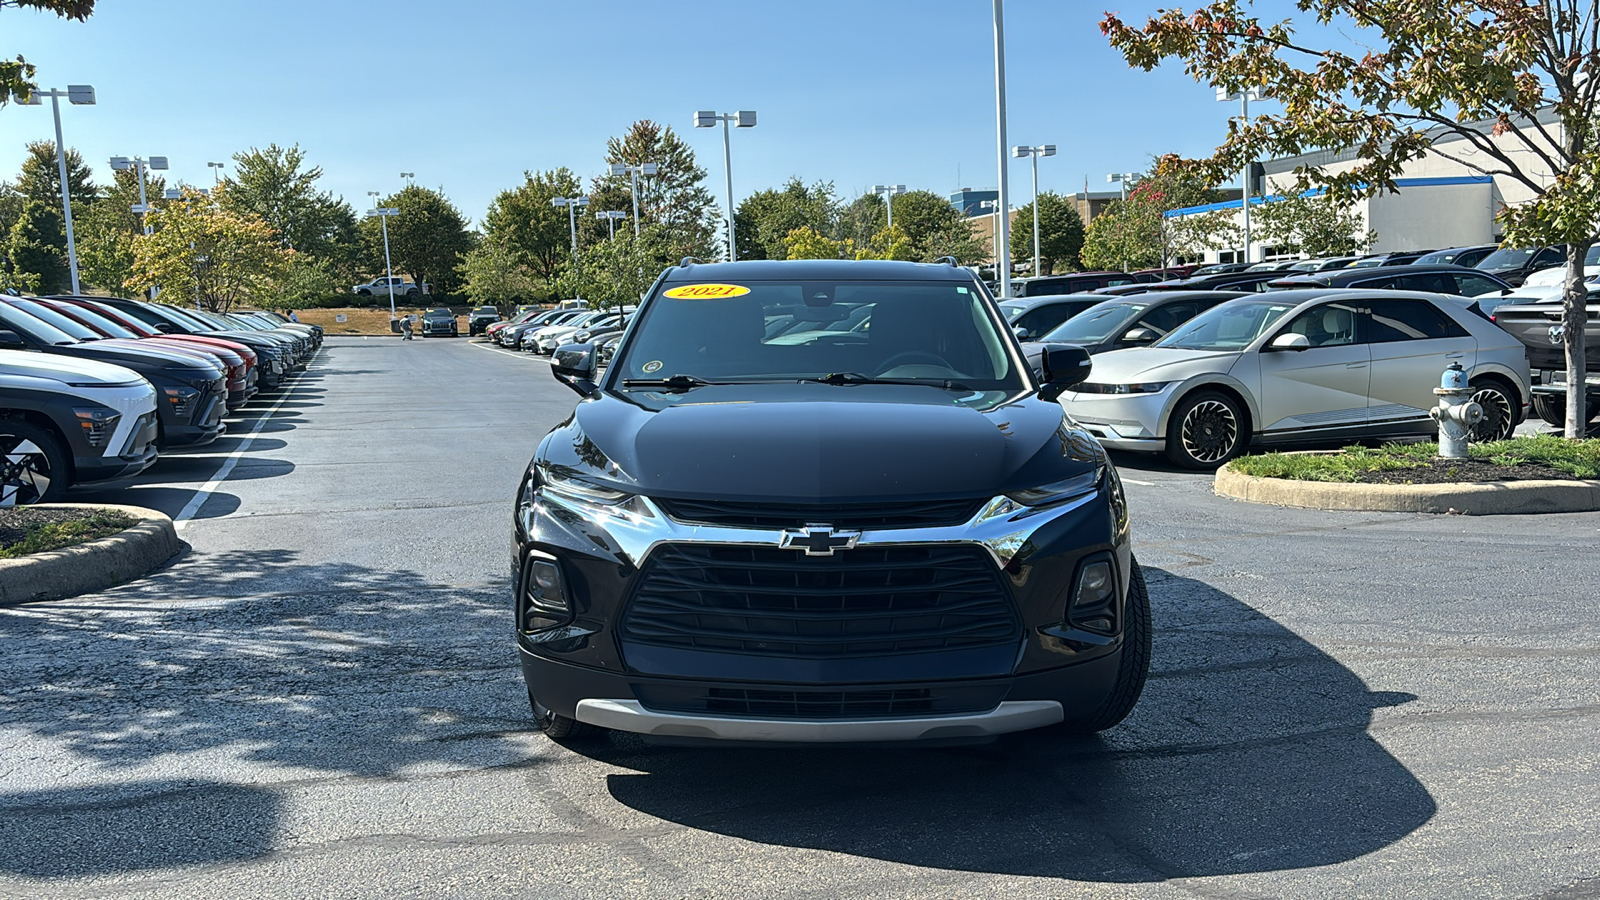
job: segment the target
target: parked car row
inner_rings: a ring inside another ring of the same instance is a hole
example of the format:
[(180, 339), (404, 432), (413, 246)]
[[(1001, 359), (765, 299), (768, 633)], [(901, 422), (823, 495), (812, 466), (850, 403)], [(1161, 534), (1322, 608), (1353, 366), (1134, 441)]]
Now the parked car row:
[(132, 476), (153, 464), (159, 453), (208, 444), (225, 432), (224, 417), (249, 403), (259, 392), (276, 390), (319, 349), (322, 329), (263, 312), (220, 314), (136, 300), (79, 296), (26, 297), (3, 294), (0, 307), (0, 507), (59, 500), (71, 485)]

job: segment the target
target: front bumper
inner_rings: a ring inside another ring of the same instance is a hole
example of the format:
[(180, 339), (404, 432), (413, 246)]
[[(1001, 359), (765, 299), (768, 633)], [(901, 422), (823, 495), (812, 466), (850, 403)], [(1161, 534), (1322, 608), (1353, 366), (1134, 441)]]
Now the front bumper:
[[(1094, 492), (1050, 508), (1005, 507), (997, 497), (962, 525), (863, 531), (846, 554), (909, 548), (962, 548), (992, 566), (996, 590), (1017, 624), (1004, 641), (966, 649), (878, 649), (826, 656), (793, 653), (769, 644), (743, 649), (718, 644), (664, 645), (629, 629), (646, 586), (683, 546), (781, 554), (784, 532), (754, 527), (709, 526), (676, 521), (646, 498), (628, 515), (595, 515), (557, 495), (536, 490), (521, 507), (514, 561), (520, 574), (529, 556), (557, 560), (572, 593), (574, 613), (568, 624), (545, 632), (519, 633), (519, 648), (529, 692), (545, 707), (577, 721), (662, 737), (811, 742), (859, 742), (977, 738), (1089, 716), (1104, 703), (1115, 683), (1122, 647), (1121, 630), (1090, 634), (1068, 621), (1068, 603), (1081, 566), (1092, 557), (1112, 557), (1118, 576), (1115, 618), (1121, 623), (1132, 563), (1124, 502), (1115, 475), (1108, 475)], [(720, 614), (707, 612), (704, 628), (727, 627)], [(843, 613), (855, 626), (879, 613)], [(888, 641), (914, 625), (891, 625)]]
[(1142, 394), (1107, 394), (1067, 392), (1058, 400), (1069, 416), (1108, 449), (1148, 452), (1159, 452), (1165, 448), (1165, 424), (1176, 393), (1174, 386), (1169, 385), (1165, 390)]

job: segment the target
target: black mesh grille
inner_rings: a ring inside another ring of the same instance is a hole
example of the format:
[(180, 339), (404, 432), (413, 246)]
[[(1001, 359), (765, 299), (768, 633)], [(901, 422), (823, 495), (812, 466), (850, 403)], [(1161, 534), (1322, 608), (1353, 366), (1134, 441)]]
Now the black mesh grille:
[(985, 501), (981, 499), (906, 501), (864, 504), (826, 504), (822, 505), (712, 501), (656, 498), (655, 502), (672, 518), (685, 522), (736, 527), (792, 528), (810, 524), (827, 524), (836, 528), (860, 530), (931, 527), (960, 525), (970, 520)]
[(925, 687), (876, 688), (868, 687), (834, 690), (800, 690), (689, 685), (651, 684), (633, 686), (636, 696), (645, 707), (665, 712), (699, 713), (722, 716), (791, 719), (834, 719), (908, 717), (987, 712), (1004, 700), (1006, 684), (944, 685)]
[(656, 646), (800, 658), (863, 657), (1000, 646), (1017, 642), (1021, 627), (993, 564), (979, 547), (959, 545), (861, 547), (827, 556), (809, 556), (792, 549), (670, 543), (656, 550), (641, 570), (621, 625), (624, 641)]

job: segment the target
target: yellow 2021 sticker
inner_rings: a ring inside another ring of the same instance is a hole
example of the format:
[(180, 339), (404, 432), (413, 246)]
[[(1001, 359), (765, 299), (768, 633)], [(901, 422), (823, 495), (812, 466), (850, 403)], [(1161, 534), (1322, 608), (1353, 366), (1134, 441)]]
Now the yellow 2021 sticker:
[(749, 287), (725, 284), (696, 284), (677, 287), (665, 291), (664, 296), (675, 299), (697, 300), (716, 299), (724, 299), (742, 296), (750, 292)]

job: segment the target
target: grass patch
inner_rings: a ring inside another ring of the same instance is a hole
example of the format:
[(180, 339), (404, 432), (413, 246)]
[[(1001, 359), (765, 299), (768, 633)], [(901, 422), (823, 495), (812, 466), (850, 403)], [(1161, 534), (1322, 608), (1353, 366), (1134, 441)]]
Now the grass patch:
[(113, 511), (94, 511), (83, 517), (61, 522), (51, 522), (28, 526), (20, 538), (0, 544), (0, 559), (13, 558), (64, 548), (111, 536), (137, 524), (141, 520), (125, 513)]
[[(1246, 475), (1308, 481), (1355, 482), (1366, 472), (1429, 467), (1437, 458), (1437, 443), (1387, 444), (1377, 448), (1358, 446), (1347, 447), (1337, 454), (1299, 454), (1271, 453), (1242, 457), (1228, 464), (1236, 471)], [(1473, 460), (1509, 468), (1525, 464), (1546, 466), (1582, 479), (1600, 479), (1600, 440), (1570, 440), (1552, 435), (1539, 435), (1471, 445), (1469, 451)]]

